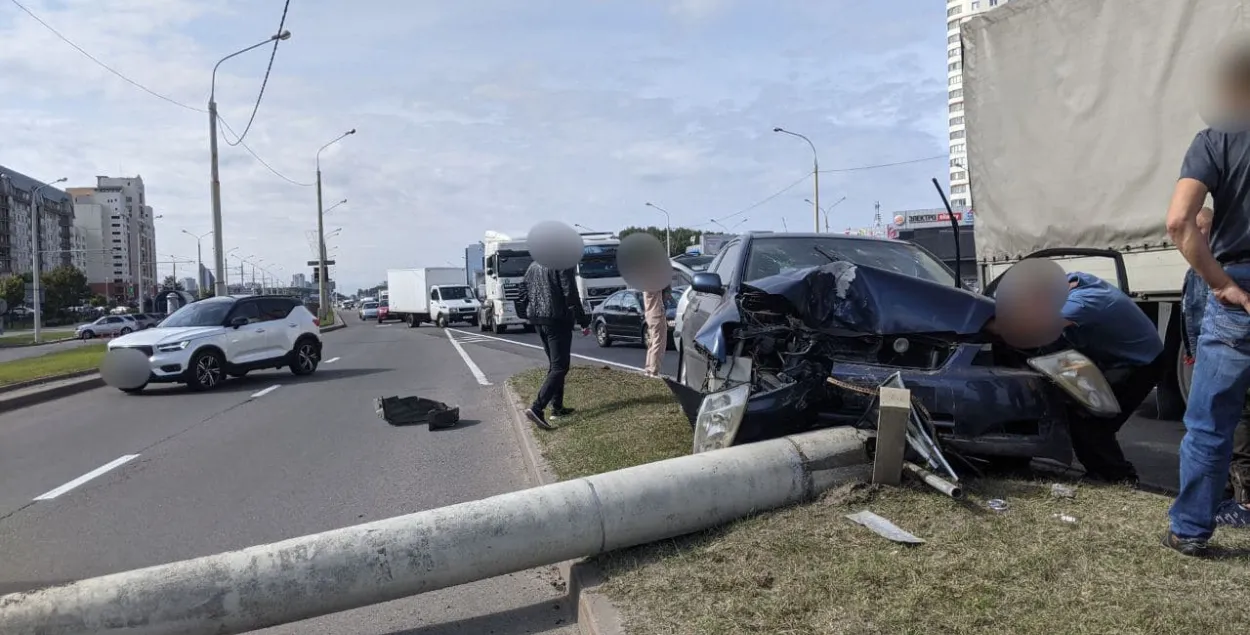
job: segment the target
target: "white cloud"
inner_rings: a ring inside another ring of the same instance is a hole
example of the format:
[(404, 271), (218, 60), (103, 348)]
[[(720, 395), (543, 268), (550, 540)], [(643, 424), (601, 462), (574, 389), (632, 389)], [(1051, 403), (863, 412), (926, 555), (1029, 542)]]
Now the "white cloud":
[[(297, 182), (312, 183), (316, 149), (350, 127), (359, 131), (321, 155), (326, 205), (349, 199), (326, 219), (327, 228), (343, 227), (337, 243), (340, 283), (350, 290), (382, 279), (385, 268), (457, 262), (465, 246), (491, 228), (519, 234), (539, 219), (554, 218), (602, 229), (663, 220), (642, 204), (650, 199), (672, 211), (674, 224), (698, 224), (749, 205), (801, 177), (810, 165), (810, 152), (799, 141), (769, 132), (777, 124), (811, 136), (827, 167), (884, 163), (945, 152), (944, 19), (936, 2), (905, 0), (877, 9), (862, 3), (739, 3), (702, 0), (669, 3), (477, 0), (462, 3), (307, 0), (292, 4), (287, 24), (294, 37), (281, 44), (262, 107), (246, 142), (275, 169)], [(158, 252), (194, 258), (195, 244), (179, 230), (210, 230), (207, 115), (159, 100), (103, 70), (14, 8), (0, 14), (0, 129), (6, 130), (1, 162), (36, 177), (69, 176), (71, 185), (90, 185), (96, 175), (142, 174), (158, 214)], [(136, 81), (193, 108), (205, 107), (212, 65), (224, 55), (264, 39), (277, 25), (281, 0), (33, 0), (24, 4), (85, 49)], [(315, 190), (281, 180), (239, 148), (220, 143), (225, 243), (302, 273), (311, 251), (305, 234), (316, 226)], [(878, 198), (886, 210), (934, 204), (928, 177), (946, 173), (944, 161), (822, 177), (822, 198), (849, 197), (838, 209), (844, 224), (867, 224)], [(221, 115), (238, 131), (247, 121), (269, 53), (265, 47), (223, 63), (217, 79)], [(750, 213), (752, 227), (781, 230), (781, 217), (805, 220), (810, 187), (799, 187)]]

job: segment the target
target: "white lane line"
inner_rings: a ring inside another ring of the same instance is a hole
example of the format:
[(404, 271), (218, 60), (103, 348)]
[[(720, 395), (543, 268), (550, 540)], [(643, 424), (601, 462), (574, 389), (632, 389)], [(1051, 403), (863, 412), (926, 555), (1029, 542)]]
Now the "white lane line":
[(276, 390), (282, 386), (280, 385), (274, 385), (252, 394), (250, 398), (257, 398), (262, 397)]
[(491, 384), (483, 372), (470, 357), (461, 345), (452, 334), (453, 329), (446, 329), (445, 331), (450, 342), (460, 355), (473, 375), (480, 385), (485, 386), (490, 386)]
[(340, 360), (342, 358), (338, 357), (333, 357), (333, 358), (326, 360), (321, 363), (325, 364), (330, 364)]
[(34, 501), (50, 500), (55, 498), (132, 460), (138, 457), (138, 453), (133, 455), (126, 455), (106, 464), (33, 499)]
[[(453, 331), (473, 337), (478, 338), (476, 341), (495, 341), (507, 343), (539, 350), (543, 350), (542, 346), (514, 340), (486, 335), (482, 335), (450, 328), (446, 329), (449, 333)], [(599, 363), (606, 364), (635, 371), (643, 372), (646, 368), (621, 363), (605, 359), (582, 355), (574, 353), (570, 356), (576, 358)]]

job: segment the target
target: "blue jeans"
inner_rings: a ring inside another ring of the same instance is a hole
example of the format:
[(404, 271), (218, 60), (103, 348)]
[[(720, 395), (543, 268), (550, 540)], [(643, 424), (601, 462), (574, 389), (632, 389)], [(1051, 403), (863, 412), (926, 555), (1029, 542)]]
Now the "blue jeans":
[[(1228, 307), (1219, 302), (1213, 294), (1209, 294), (1197, 343), (1197, 354), (1188, 404), (1184, 417), (1186, 432), (1180, 448), (1180, 490), (1170, 510), (1171, 532), (1181, 538), (1209, 539), (1215, 530), (1214, 515), (1225, 491), (1232, 454), (1234, 436), (1250, 385), (1250, 316), (1240, 307)], [(1243, 288), (1250, 289), (1250, 264), (1229, 265), (1225, 270)]]
[(1182, 301), (1181, 305), (1185, 330), (1185, 343), (1187, 352), (1192, 356), (1196, 357), (1198, 336), (1199, 336), (1206, 305), (1210, 291), (1209, 287), (1197, 272), (1191, 268), (1186, 273), (1182, 290)]

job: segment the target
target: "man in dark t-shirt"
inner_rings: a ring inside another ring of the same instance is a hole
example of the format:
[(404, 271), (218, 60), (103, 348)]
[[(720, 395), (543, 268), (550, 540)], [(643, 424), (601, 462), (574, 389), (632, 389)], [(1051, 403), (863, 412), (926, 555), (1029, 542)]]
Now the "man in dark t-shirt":
[[(1187, 261), (1211, 289), (1197, 346), (1192, 385), (1184, 420), (1186, 431), (1180, 450), (1180, 489), (1170, 512), (1170, 527), (1163, 544), (1186, 555), (1205, 556), (1229, 472), (1234, 436), (1250, 382), (1250, 287), (1250, 48), (1230, 54), (1218, 70), (1218, 104), (1224, 109), (1219, 124), (1197, 133), (1186, 154), (1167, 215), (1167, 231)], [(1197, 217), (1209, 193), (1214, 201), (1209, 243), (1198, 227)]]

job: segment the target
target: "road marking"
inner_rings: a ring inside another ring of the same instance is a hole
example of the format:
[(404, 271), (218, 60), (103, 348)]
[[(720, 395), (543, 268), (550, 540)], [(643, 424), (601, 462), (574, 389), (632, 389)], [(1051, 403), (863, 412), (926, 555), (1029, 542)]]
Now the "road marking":
[(465, 363), (480, 385), (485, 386), (490, 386), (491, 384), (483, 372), (470, 357), (461, 345), (452, 334), (453, 329), (446, 329), (445, 331), (450, 342), (460, 355)]
[(332, 358), (324, 361), (323, 364), (330, 364), (340, 360), (342, 358), (338, 357), (334, 357)]
[(394, 325), (390, 324), (378, 324), (374, 326), (376, 327), (374, 328), (384, 328), (389, 327)]
[[(481, 335), (456, 329), (447, 329), (450, 338), (450, 332), (460, 333), (477, 339), (473, 341), (497, 341), (521, 346), (539, 350), (544, 350), (542, 346), (514, 340), (486, 335)], [(570, 356), (576, 358), (599, 363), (601, 363), (641, 372), (646, 370), (642, 367), (634, 366), (600, 358), (582, 355), (574, 353)]]
[(252, 394), (250, 398), (257, 398), (262, 397), (278, 389), (282, 385), (274, 385)]
[(37, 501), (53, 499), (126, 463), (140, 456), (135, 454), (133, 455), (126, 455), (87, 473), (59, 487), (37, 497), (33, 500)]

